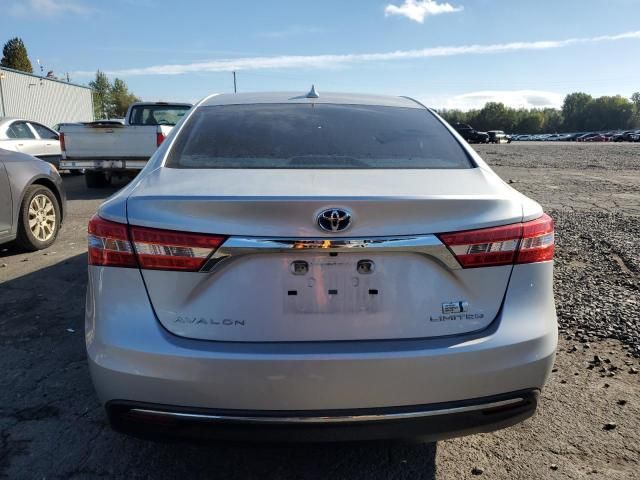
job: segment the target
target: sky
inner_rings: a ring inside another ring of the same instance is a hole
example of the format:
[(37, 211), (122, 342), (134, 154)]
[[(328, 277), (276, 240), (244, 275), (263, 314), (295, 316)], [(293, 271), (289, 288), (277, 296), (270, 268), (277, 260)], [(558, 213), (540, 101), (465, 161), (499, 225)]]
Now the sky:
[(45, 73), (52, 69), (58, 77), (68, 73), (73, 82), (87, 84), (98, 69), (125, 80), (132, 91), (144, 100), (196, 101), (210, 94), (234, 91), (232, 71), (236, 71), (238, 91), (308, 91), (312, 83), (318, 90), (410, 96), (434, 108), (478, 108), (488, 101), (500, 101), (515, 107), (558, 107), (567, 93), (583, 90), (595, 96), (620, 94), (627, 97), (640, 89), (640, 0), (350, 0), (296, 1), (141, 0), (0, 0), (0, 44), (17, 35), (24, 40), (35, 70), (39, 59)]

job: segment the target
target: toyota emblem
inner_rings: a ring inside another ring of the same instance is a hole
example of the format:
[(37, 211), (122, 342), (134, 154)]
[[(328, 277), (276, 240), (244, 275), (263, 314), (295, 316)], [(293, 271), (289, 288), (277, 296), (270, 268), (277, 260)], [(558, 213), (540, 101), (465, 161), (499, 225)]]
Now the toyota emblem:
[(346, 230), (350, 226), (352, 217), (350, 212), (342, 209), (333, 208), (331, 209), (327, 209), (319, 213), (317, 217), (317, 222), (320, 229), (329, 232), (338, 232)]

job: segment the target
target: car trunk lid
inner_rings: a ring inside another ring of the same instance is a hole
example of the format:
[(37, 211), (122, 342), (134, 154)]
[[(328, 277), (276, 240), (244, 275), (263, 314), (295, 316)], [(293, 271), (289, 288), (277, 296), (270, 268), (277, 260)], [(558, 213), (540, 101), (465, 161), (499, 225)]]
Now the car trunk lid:
[[(142, 269), (149, 296), (160, 322), (172, 333), (191, 338), (225, 341), (319, 341), (424, 338), (465, 333), (485, 328), (497, 316), (511, 271), (510, 265), (463, 270), (434, 234), (521, 222), (522, 210), (518, 194), (492, 174), (480, 168), (456, 170), (198, 170), (161, 168), (147, 175), (132, 191), (127, 203), (128, 223), (141, 227), (224, 236), (228, 238), (220, 248), (222, 262), (209, 261), (201, 271), (194, 272)], [(344, 231), (328, 232), (319, 229), (315, 217), (325, 209), (341, 209), (352, 214), (352, 225)]]

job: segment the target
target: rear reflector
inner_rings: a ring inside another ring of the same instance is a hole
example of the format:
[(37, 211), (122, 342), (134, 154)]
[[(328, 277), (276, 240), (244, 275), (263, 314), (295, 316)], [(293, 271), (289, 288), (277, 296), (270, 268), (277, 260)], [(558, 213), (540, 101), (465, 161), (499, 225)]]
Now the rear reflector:
[(89, 223), (89, 265), (128, 267), (138, 267), (148, 269), (192, 271), (198, 271), (207, 259), (224, 241), (226, 237), (216, 235), (198, 234), (131, 226), (105, 220), (95, 215)]
[(529, 222), (469, 231), (448, 233), (439, 235), (440, 240), (450, 249), (464, 268), (482, 267), (514, 264), (540, 262), (553, 259), (554, 249), (554, 228), (553, 219), (544, 213), (540, 218)]

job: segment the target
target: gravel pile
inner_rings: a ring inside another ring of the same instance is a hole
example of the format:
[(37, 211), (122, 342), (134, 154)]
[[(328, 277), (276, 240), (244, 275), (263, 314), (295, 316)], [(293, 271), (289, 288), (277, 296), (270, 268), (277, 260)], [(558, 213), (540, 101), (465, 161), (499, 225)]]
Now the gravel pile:
[(600, 338), (614, 338), (622, 341), (636, 357), (640, 356), (640, 217), (592, 212), (570, 212), (564, 211), (549, 211), (556, 222), (556, 252), (555, 291), (559, 326), (569, 337), (585, 343)]

